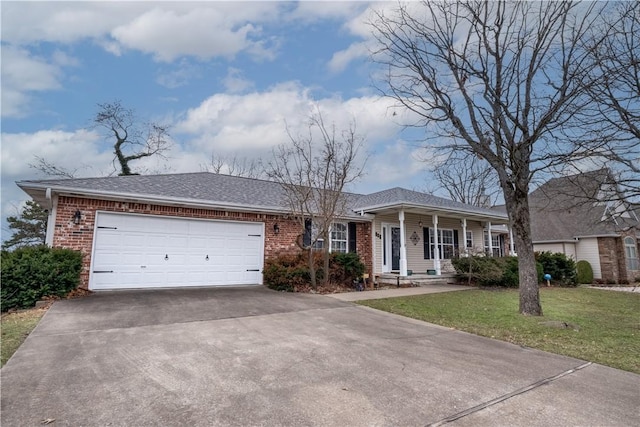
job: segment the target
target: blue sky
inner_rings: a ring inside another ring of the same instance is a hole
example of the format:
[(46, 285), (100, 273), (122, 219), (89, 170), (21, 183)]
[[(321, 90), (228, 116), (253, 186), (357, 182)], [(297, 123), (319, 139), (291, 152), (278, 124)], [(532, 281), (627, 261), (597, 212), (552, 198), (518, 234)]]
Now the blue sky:
[(375, 87), (377, 70), (368, 57), (372, 41), (367, 21), (372, 10), (393, 6), (380, 2), (140, 2), (1, 2), (2, 21), (2, 217), (4, 238), (6, 215), (13, 215), (27, 197), (15, 184), (15, 180), (43, 178), (42, 174), (29, 166), (38, 155), (81, 176), (99, 176), (112, 173), (112, 143), (89, 126), (97, 110), (96, 104), (120, 100), (124, 106), (133, 108), (141, 118), (170, 125), (173, 144), (166, 160), (156, 159), (132, 164), (140, 171), (192, 172), (201, 171), (212, 155), (268, 159), (275, 145), (286, 142), (285, 121), (293, 130), (303, 130), (309, 114), (317, 106), (326, 120), (342, 130), (354, 119), (358, 133), (365, 137), (368, 154), (367, 176), (350, 190), (366, 192), (397, 186), (422, 189), (425, 185), (425, 164), (420, 161), (420, 149), (401, 131), (392, 100), (381, 97)]

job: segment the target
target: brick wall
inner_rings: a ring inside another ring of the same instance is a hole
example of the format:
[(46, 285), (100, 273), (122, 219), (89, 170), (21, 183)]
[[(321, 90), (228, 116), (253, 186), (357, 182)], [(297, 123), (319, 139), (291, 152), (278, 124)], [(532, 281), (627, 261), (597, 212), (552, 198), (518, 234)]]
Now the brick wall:
[(598, 237), (598, 248), (599, 252), (602, 278), (606, 282), (618, 283), (620, 279), (619, 268), (619, 261), (618, 257), (619, 253), (618, 242), (619, 238), (611, 237)]
[[(265, 260), (281, 254), (294, 254), (300, 251), (296, 241), (301, 232), (299, 222), (281, 215), (223, 211), (208, 209), (158, 205), (141, 203), (91, 199), (77, 197), (59, 196), (57, 206), (53, 246), (68, 248), (81, 251), (83, 255), (83, 269), (81, 275), (81, 287), (88, 288), (96, 211), (116, 212), (171, 216), (175, 217), (243, 221), (263, 222), (265, 226)], [(372, 266), (370, 223), (357, 223), (357, 250), (370, 272)], [(81, 219), (78, 225), (74, 224), (73, 217), (78, 209), (81, 213)], [(277, 222), (279, 229), (279, 234), (275, 235), (274, 226)]]
[[(602, 278), (605, 282), (620, 283), (633, 283), (636, 277), (640, 276), (640, 272), (630, 269), (626, 258), (624, 242), (624, 238), (628, 236), (635, 238), (636, 230), (632, 229), (625, 233), (622, 233), (621, 237), (604, 237), (598, 238), (598, 245), (602, 274)], [(640, 244), (636, 241), (636, 248), (640, 254)]]

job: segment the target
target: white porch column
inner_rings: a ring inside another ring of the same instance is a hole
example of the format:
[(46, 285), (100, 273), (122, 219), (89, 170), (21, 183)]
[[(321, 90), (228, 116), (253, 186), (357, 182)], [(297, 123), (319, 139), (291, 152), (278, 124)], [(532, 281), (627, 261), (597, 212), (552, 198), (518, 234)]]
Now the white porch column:
[(515, 256), (515, 252), (513, 236), (513, 231), (511, 226), (509, 226), (509, 235), (510, 241), (509, 246), (510, 254), (511, 256)]
[(438, 226), (438, 215), (434, 214), (433, 216), (434, 240), (434, 247), (435, 249), (433, 254), (434, 264), (434, 268), (436, 271), (436, 275), (441, 276), (441, 266), (439, 250)]
[(407, 261), (405, 228), (405, 224), (404, 220), (405, 220), (404, 210), (399, 210), (400, 235), (400, 276), (407, 276)]
[(461, 240), (463, 243), (463, 252), (460, 254), (468, 255), (467, 241), (466, 237), (467, 233), (467, 222), (466, 218), (463, 218), (461, 222), (462, 228), (462, 236)]
[(491, 228), (491, 224), (490, 220), (487, 224), (488, 234), (488, 246), (489, 256), (493, 257), (493, 248), (492, 239)]

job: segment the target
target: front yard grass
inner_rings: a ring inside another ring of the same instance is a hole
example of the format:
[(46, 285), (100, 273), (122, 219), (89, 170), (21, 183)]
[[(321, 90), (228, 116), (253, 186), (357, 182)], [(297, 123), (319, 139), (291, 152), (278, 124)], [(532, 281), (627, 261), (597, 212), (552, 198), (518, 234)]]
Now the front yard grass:
[[(540, 288), (544, 316), (538, 317), (523, 316), (518, 313), (518, 290), (473, 290), (365, 301), (358, 303), (374, 308), (480, 335), (550, 352), (569, 356), (640, 374), (640, 295), (626, 292), (580, 288)], [(560, 328), (565, 322), (569, 328)]]
[(46, 311), (46, 308), (33, 308), (35, 309), (24, 310), (16, 312), (7, 313), (3, 313), (0, 318), (1, 339), (0, 350), (0, 367), (4, 365), (14, 353), (38, 323)]

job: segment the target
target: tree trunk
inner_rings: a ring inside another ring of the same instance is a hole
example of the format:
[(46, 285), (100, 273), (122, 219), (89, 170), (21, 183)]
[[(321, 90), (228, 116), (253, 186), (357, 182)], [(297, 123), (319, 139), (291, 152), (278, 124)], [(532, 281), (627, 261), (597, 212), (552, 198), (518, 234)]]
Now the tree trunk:
[(512, 213), (512, 224), (518, 256), (519, 278), (519, 312), (524, 315), (538, 316), (542, 315), (542, 308), (540, 302), (537, 272), (531, 234), (530, 218), (528, 202), (528, 196), (526, 191), (520, 192), (510, 189), (510, 191), (505, 191), (505, 200), (507, 207), (512, 206), (507, 210)]
[(315, 261), (314, 252), (312, 247), (311, 246), (308, 250), (309, 260), (309, 269), (311, 285), (314, 290), (317, 288), (316, 272), (315, 267)]

